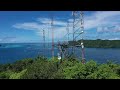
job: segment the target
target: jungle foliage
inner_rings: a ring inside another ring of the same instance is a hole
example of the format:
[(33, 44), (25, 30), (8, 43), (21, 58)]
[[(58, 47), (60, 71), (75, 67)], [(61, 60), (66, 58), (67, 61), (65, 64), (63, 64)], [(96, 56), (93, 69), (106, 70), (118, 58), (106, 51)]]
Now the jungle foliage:
[(110, 61), (106, 63), (102, 64), (99, 64), (97, 63), (93, 60), (88, 61), (84, 64), (80, 62), (82, 61), (75, 59), (65, 59), (61, 62), (55, 57), (53, 61), (53, 58), (49, 59), (48, 59), (44, 57), (40, 57), (40, 56), (33, 59), (26, 59), (18, 61), (12, 64), (8, 64), (0, 65), (0, 79), (120, 79), (120, 64), (114, 63)]

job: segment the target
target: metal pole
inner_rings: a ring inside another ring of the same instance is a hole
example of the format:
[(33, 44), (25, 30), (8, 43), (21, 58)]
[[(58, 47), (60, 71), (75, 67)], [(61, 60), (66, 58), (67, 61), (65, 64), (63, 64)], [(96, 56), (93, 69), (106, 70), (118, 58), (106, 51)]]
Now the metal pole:
[(75, 40), (74, 36), (75, 26), (74, 27), (75, 19), (75, 11), (72, 12), (73, 18), (73, 41), (72, 52), (74, 55), (75, 51), (74, 49), (76, 48), (74, 48), (75, 44)]
[(53, 17), (52, 15), (51, 23), (52, 35), (52, 55), (54, 61), (54, 35), (53, 22)]
[(84, 19), (83, 14), (84, 16), (83, 11), (80, 12), (81, 22), (81, 34), (82, 32), (81, 37), (81, 42), (82, 54), (82, 63), (85, 63), (85, 60), (84, 49), (83, 37), (84, 29)]

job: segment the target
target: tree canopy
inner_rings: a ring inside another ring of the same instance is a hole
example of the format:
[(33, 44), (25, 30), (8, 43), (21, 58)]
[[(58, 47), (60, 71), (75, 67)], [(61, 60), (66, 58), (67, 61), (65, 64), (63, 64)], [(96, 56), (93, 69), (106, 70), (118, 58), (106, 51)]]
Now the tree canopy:
[(55, 58), (48, 59), (44, 57), (37, 57), (34, 59), (26, 59), (18, 61), (14, 62), (16, 63), (10, 64), (0, 65), (0, 79), (120, 79), (120, 64), (114, 63), (110, 61), (106, 62), (108, 63), (100, 64), (97, 63), (93, 60), (91, 60), (87, 62), (84, 64), (79, 60), (75, 59), (72, 60), (72, 58), (70, 59), (63, 59), (63, 61), (61, 62)]

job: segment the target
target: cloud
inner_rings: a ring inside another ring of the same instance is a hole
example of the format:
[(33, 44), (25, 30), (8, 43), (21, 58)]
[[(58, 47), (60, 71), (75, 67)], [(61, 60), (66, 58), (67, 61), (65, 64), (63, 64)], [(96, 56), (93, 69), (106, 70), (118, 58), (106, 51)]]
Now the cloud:
[(0, 43), (2, 41), (1, 37), (0, 39)]
[(51, 19), (49, 18), (37, 18), (37, 21), (43, 24), (50, 24)]
[(98, 33), (105, 33), (110, 32), (110, 28), (106, 27), (98, 27), (97, 30)]
[(16, 41), (16, 37), (4, 37), (0, 39), (0, 42), (8, 43), (15, 42)]
[[(91, 14), (85, 15), (88, 13), (84, 12), (84, 24), (85, 30), (89, 30), (94, 28), (98, 29), (98, 33), (99, 32), (99, 28), (103, 28), (105, 29), (102, 30), (106, 32), (105, 28), (106, 29), (106, 27), (120, 25), (120, 18), (119, 20), (120, 16), (120, 11), (96, 11)], [(71, 24), (72, 26), (73, 19), (72, 18), (68, 20)], [(80, 24), (81, 23), (77, 24), (80, 25)], [(91, 12), (90, 10), (89, 13)]]
[[(44, 29), (46, 33), (46, 38), (51, 39), (52, 38), (51, 25), (50, 26), (51, 19), (47, 18), (38, 18), (37, 21), (39, 22), (32, 22), (18, 23), (12, 26), (15, 28), (23, 30), (23, 29), (26, 30), (32, 30), (36, 32), (36, 34), (42, 37), (43, 35), (43, 31), (42, 33), (43, 29)], [(63, 37), (66, 33), (66, 25), (67, 23), (65, 21), (55, 20), (53, 22), (54, 28), (53, 26), (54, 32), (54, 36), (56, 39), (57, 40)], [(48, 29), (49, 31), (49, 38), (48, 35)]]
[(112, 39), (108, 39), (111, 40), (120, 40), (120, 38), (110, 38)]
[[(51, 19), (49, 18), (38, 18), (37, 21), (38, 21), (42, 24), (50, 25), (51, 23)], [(54, 26), (66, 26), (66, 22), (64, 21), (59, 20), (61, 19), (54, 20), (53, 18), (53, 22)]]
[[(120, 24), (119, 20), (120, 22), (120, 19), (117, 18), (120, 17), (120, 11), (96, 11), (98, 12), (94, 12), (92, 15), (88, 16), (85, 16), (84, 20), (85, 18), (84, 25), (86, 30), (92, 29), (93, 28), (97, 28), (98, 30), (97, 29), (98, 32), (103, 30), (103, 32), (106, 31), (104, 32), (108, 31), (112, 31), (111, 30), (107, 30), (108, 27), (111, 26), (115, 26)], [(112, 29), (113, 32), (115, 29)], [(101, 30), (99, 29), (102, 28)]]
[(116, 25), (114, 29), (114, 32), (120, 32), (120, 26), (118, 25)]
[[(87, 16), (85, 11), (84, 22), (84, 26), (87, 33), (88, 30), (92, 30), (95, 29), (96, 31), (96, 32), (104, 34), (105, 33), (109, 33), (113, 34), (111, 33), (115, 32), (113, 33), (120, 32), (120, 11), (98, 11), (94, 12), (91, 14), (87, 14)], [(33, 30), (38, 35), (42, 37), (43, 33), (42, 32), (43, 28), (47, 34), (46, 33), (46, 38), (50, 40), (51, 40), (52, 37), (51, 26), (50, 27), (51, 19), (49, 18), (40, 18), (42, 17), (38, 18), (37, 17), (36, 21), (32, 22), (16, 23), (16, 24), (12, 26), (15, 28), (23, 30), (23, 29), (26, 30)], [(65, 37), (64, 37), (67, 33), (66, 29), (67, 21), (68, 20), (64, 21), (60, 19), (54, 19), (54, 23), (53, 21), (54, 27), (54, 36), (56, 40), (60, 40), (61, 39), (62, 41), (62, 38), (67, 38)], [(70, 33), (72, 33), (72, 20), (73, 22), (72, 18), (69, 18), (68, 21), (70, 22), (69, 25)], [(49, 31), (49, 36), (48, 33), (48, 29)], [(81, 23), (77, 24), (80, 25), (80, 24)], [(86, 35), (87, 37), (87, 34)]]
[(108, 26), (104, 27), (98, 27), (97, 30), (98, 33), (111, 33), (112, 34), (113, 33), (120, 32), (120, 26), (118, 25), (111, 27), (106, 27)]
[(38, 23), (34, 22), (28, 22), (24, 23), (21, 23), (13, 25), (13, 27), (19, 29), (32, 30), (38, 30), (42, 29), (43, 25), (39, 25)]
[(42, 36), (42, 30), (48, 27), (45, 27), (45, 25), (37, 23), (38, 22), (27, 22), (25, 23), (20, 23), (13, 25), (13, 27), (19, 29), (24, 30), (22, 29), (27, 30), (31, 30), (37, 33), (35, 34), (41, 36)]

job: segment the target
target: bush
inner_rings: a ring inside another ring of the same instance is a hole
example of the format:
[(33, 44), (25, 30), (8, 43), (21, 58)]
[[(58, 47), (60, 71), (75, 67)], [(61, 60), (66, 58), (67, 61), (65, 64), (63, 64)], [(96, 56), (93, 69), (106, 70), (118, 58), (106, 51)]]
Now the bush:
[(42, 61), (37, 61), (30, 66), (26, 72), (24, 76), (23, 74), (23, 78), (26, 79), (52, 79), (53, 78), (53, 74), (57, 71), (57, 67), (55, 63), (48, 61), (50, 62), (46, 61), (44, 61), (40, 60)]
[(26, 73), (27, 69), (23, 70), (22, 71), (18, 73), (14, 73), (10, 75), (9, 79), (21, 79), (22, 76)]
[(12, 63), (10, 70), (15, 71), (13, 72), (18, 72), (22, 71), (22, 70), (27, 68), (27, 67), (33, 63), (33, 60), (31, 59), (26, 59), (17, 61), (13, 64)]
[(39, 56), (34, 59), (35, 60), (30, 59), (26, 59), (21, 61), (18, 61), (12, 64), (10, 64), (0, 65), (0, 78), (3, 79), (120, 79), (120, 65), (112, 62), (110, 61), (105, 64), (97, 64), (95, 61), (91, 60), (87, 62), (84, 64), (76, 59), (68, 58), (62, 60), (62, 62), (60, 62), (57, 58), (57, 57), (52, 58), (48, 60), (47, 58), (40, 56)]
[(10, 75), (11, 75), (15, 72), (9, 71), (3, 71), (5, 72), (0, 72), (0, 79), (9, 79)]
[(92, 73), (94, 73), (94, 71), (96, 71), (98, 66), (96, 62), (92, 60), (91, 60), (85, 64), (86, 71), (87, 73), (86, 74), (88, 75)]
[(90, 73), (92, 74), (86, 77), (89, 79), (119, 79), (120, 77), (115, 73), (117, 72), (114, 72), (113, 68), (112, 70), (110, 66), (106, 64), (103, 64), (97, 67), (99, 68), (93, 73)]

